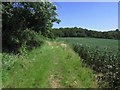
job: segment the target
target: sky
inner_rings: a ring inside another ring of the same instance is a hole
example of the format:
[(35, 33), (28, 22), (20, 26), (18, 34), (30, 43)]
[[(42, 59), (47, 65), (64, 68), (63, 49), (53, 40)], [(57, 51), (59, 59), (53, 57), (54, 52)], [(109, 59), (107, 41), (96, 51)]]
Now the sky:
[(57, 11), (56, 11), (58, 14), (57, 19), (58, 17), (61, 21), (60, 24), (58, 24), (54, 23), (53, 28), (66, 27), (78, 27), (85, 28), (90, 30), (105, 31), (114, 30), (118, 28), (118, 3), (116, 2), (55, 2), (54, 4), (56, 5), (57, 9)]

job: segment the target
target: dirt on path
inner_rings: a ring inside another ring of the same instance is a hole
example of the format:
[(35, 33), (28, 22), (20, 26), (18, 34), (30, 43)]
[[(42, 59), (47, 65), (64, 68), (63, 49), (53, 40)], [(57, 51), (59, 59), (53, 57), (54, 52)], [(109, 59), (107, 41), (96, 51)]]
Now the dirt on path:
[[(55, 67), (56, 69), (55, 65), (59, 62), (57, 62), (57, 57), (56, 57), (54, 49), (53, 48), (51, 52), (54, 54), (52, 56), (53, 60), (52, 58), (52, 63), (53, 63), (51, 67), (51, 72), (50, 70), (51, 74), (49, 78), (49, 81), (52, 88), (59, 88), (60, 86), (60, 85), (57, 78), (56, 78), (54, 74), (55, 74)], [(51, 42), (47, 41), (48, 45), (51, 46), (52, 49), (54, 46)]]
[(58, 87), (56, 79), (55, 80), (54, 75), (50, 75), (50, 83), (52, 88), (57, 88)]

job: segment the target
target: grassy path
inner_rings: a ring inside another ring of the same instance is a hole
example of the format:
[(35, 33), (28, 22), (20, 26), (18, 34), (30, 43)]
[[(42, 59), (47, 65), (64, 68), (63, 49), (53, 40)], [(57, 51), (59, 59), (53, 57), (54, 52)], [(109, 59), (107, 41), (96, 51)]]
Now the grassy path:
[[(97, 85), (94, 79), (93, 71), (88, 68), (84, 67), (84, 65), (82, 64), (80, 59), (78, 55), (66, 45), (61, 43), (51, 42), (47, 42), (40, 48), (34, 49), (32, 52), (28, 52), (26, 56), (22, 56), (12, 57), (11, 60), (15, 60), (16, 59), (17, 63), (16, 61), (13, 65), (12, 64), (10, 69), (7, 68), (3, 69), (3, 76), (2, 78), (3, 80), (3, 87), (10, 87), (15, 88), (13, 87), (20, 88), (29, 88), (45, 88), (49, 87), (56, 88), (61, 88), (68, 87), (68, 88), (72, 87), (76, 88), (75, 87), (85, 88), (89, 87), (94, 88), (92, 87), (97, 87)], [(4, 62), (6, 59), (7, 58), (3, 58)], [(3, 68), (6, 66), (7, 67), (6, 65), (2, 65), (4, 66)]]
[[(52, 58), (51, 72), (50, 77), (50, 83), (52, 88), (57, 88), (58, 86), (58, 80), (56, 79), (54, 74), (55, 70), (56, 67), (54, 66), (58, 64), (58, 62), (54, 48), (51, 52), (53, 57)], [(53, 48), (53, 44), (50, 42), (48, 42), (48, 45)]]

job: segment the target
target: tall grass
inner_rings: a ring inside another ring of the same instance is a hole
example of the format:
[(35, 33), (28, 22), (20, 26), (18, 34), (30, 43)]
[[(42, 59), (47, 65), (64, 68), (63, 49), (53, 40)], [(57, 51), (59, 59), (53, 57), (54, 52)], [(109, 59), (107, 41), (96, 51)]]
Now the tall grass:
[[(97, 84), (94, 77), (93, 72), (94, 71), (84, 66), (81, 61), (79, 56), (75, 54), (75, 53), (72, 49), (68, 48), (65, 48), (61, 47), (61, 45), (62, 44), (49, 42), (49, 45), (48, 43), (44, 43), (41, 47), (35, 48), (30, 51), (22, 52), (25, 54), (19, 54), (17, 55), (5, 53), (2, 54), (3, 58), (2, 59), (3, 71), (2, 69), (3, 75), (2, 73), (3, 88), (47, 88), (47, 87), (51, 88), (55, 81), (55, 84), (56, 82), (58, 88), (94, 88), (92, 87), (97, 88)], [(51, 77), (52, 75), (52, 79), (51, 81)]]

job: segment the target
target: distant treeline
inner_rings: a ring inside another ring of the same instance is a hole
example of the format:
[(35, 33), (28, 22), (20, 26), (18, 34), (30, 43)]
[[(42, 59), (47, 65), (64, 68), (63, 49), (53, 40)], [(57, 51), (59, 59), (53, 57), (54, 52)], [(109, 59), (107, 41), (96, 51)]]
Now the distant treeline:
[(119, 30), (117, 29), (113, 31), (105, 31), (107, 32), (95, 31), (86, 29), (74, 27), (75, 28), (54, 28), (52, 31), (55, 37), (89, 37), (98, 38), (113, 39), (119, 39)]

